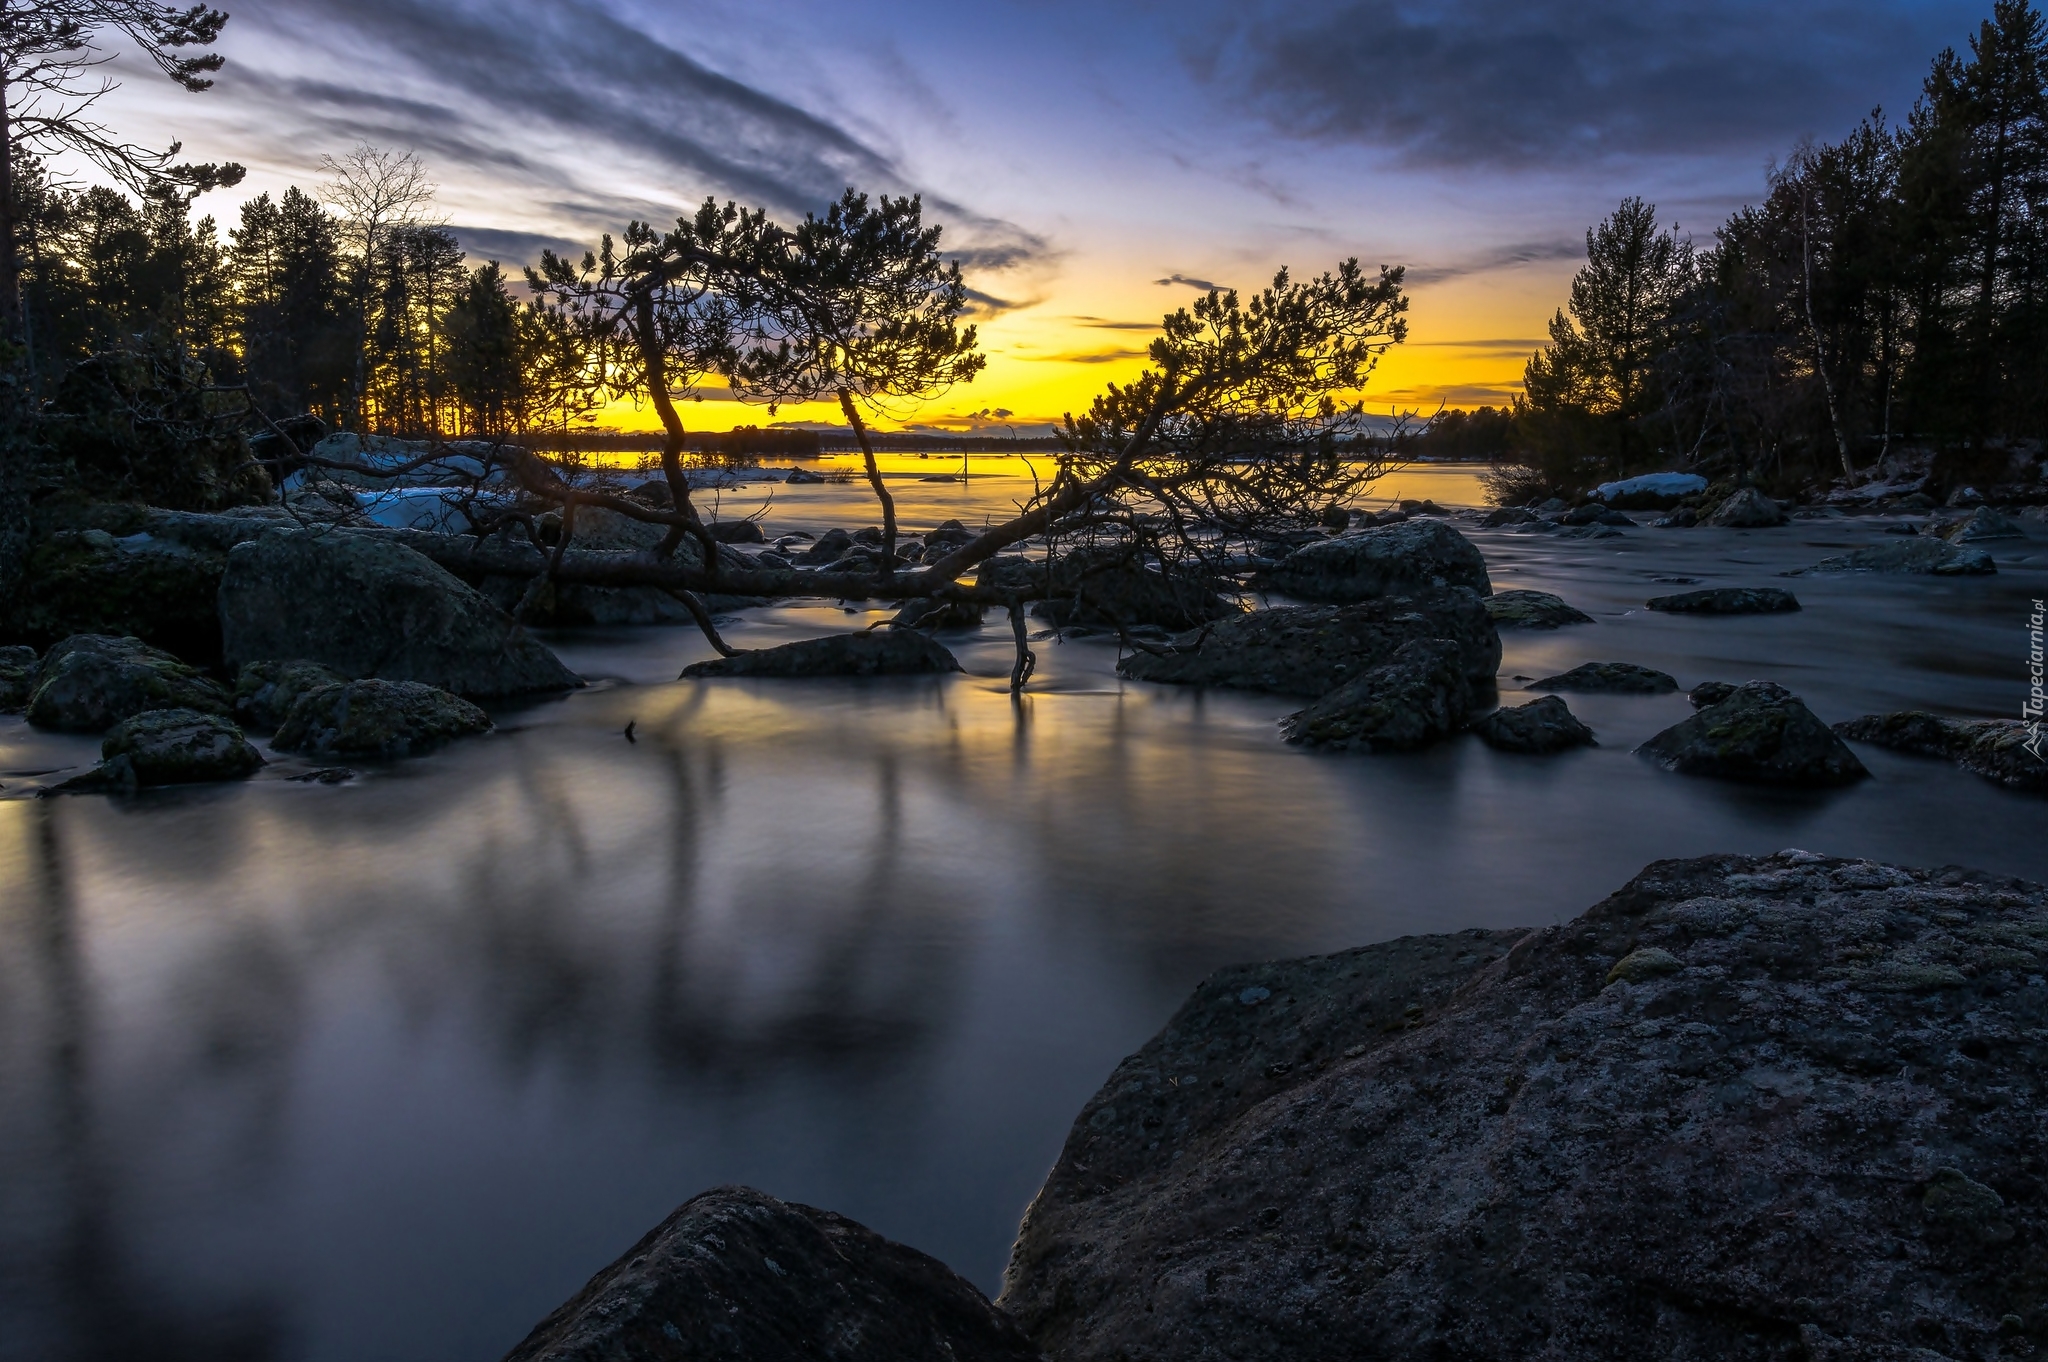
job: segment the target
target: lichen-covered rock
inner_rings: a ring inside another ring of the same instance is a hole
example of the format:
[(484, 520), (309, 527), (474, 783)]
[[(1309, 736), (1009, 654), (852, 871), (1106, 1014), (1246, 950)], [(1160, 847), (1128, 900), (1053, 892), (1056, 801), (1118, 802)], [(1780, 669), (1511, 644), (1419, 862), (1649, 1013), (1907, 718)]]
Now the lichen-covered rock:
[(1412, 519), (1396, 524), (1358, 531), (1298, 547), (1266, 575), (1270, 589), (1310, 601), (1344, 604), (1385, 596), (1408, 596), (1449, 587), (1465, 587), (1485, 597), (1492, 589), (1482, 554), (1463, 534), (1437, 519)]
[(1138, 652), (1120, 661), (1119, 672), (1134, 679), (1175, 684), (1230, 687), (1318, 698), (1389, 659), (1403, 644), (1416, 639), (1447, 639), (1457, 646), (1462, 673), (1477, 686), (1491, 686), (1501, 658), (1499, 635), (1479, 596), (1462, 588), (1410, 597), (1381, 597), (1346, 606), (1284, 607), (1239, 614), (1176, 637), (1167, 653)]
[(1517, 707), (1498, 709), (1473, 725), (1473, 730), (1490, 746), (1503, 751), (1533, 754), (1548, 754), (1579, 746), (1597, 745), (1593, 731), (1571, 713), (1566, 701), (1551, 694)]
[(38, 727), (79, 732), (101, 732), (130, 717), (150, 710), (185, 709), (226, 716), (231, 709), (230, 695), (224, 688), (174, 657), (134, 638), (79, 635), (56, 644), (41, 661), (27, 705), (27, 720)]
[(39, 664), (39, 656), (34, 648), (24, 645), (0, 647), (0, 712), (20, 711), (27, 703)]
[(1868, 777), (1868, 771), (1844, 743), (1792, 693), (1773, 682), (1754, 681), (1734, 688), (1727, 696), (1651, 738), (1637, 749), (1638, 753), (1677, 773), (1759, 783), (1822, 787), (1847, 784)]
[(1548, 1360), (1575, 1362), (1980, 1359), (2029, 1355), (2048, 1327), (2039, 1250), (2048, 1230), (2038, 1143), (2048, 1092), (2048, 891), (1971, 872), (1914, 870), (1790, 853), (1658, 863), (1573, 922), (1532, 932), (1409, 938), (1328, 957), (1232, 968), (1205, 981), (1162, 1032), (1120, 1066), (1084, 1109), (1021, 1229), (999, 1302), (1057, 1362)]
[(422, 755), (456, 738), (490, 731), (493, 723), (481, 709), (456, 695), (418, 682), (365, 679), (318, 687), (301, 693), (288, 710), (271, 743), (276, 750), (322, 756), (393, 758)]
[(108, 732), (102, 744), (103, 772), (119, 781), (147, 787), (237, 779), (249, 776), (266, 764), (258, 751), (234, 724), (218, 715), (186, 709), (144, 711), (121, 722)]
[(1833, 730), (1843, 738), (1916, 754), (1948, 758), (1965, 769), (2013, 789), (2034, 792), (2048, 792), (2048, 761), (2027, 748), (2033, 734), (2030, 724), (2017, 720), (1957, 719), (1921, 711), (1869, 715), (1836, 724)]
[(1676, 679), (1658, 670), (1627, 662), (1592, 662), (1579, 665), (1564, 673), (1534, 681), (1526, 688), (1533, 691), (1640, 694), (1663, 694), (1678, 690)]
[(1789, 521), (1782, 508), (1755, 488), (1743, 487), (1735, 490), (1701, 522), (1707, 526), (1731, 528), (1766, 528), (1784, 526)]
[(1388, 660), (1371, 668), (1282, 722), (1287, 742), (1342, 751), (1389, 752), (1414, 750), (1451, 734), (1463, 726), (1472, 708), (1473, 686), (1462, 667), (1461, 649), (1453, 642), (1440, 639), (1415, 639), (1401, 645)]
[(302, 659), (251, 662), (243, 667), (237, 678), (232, 702), (235, 719), (246, 726), (261, 731), (273, 730), (281, 724), (300, 695), (323, 686), (343, 683), (351, 679), (326, 665)]
[(1485, 599), (1486, 610), (1497, 626), (1536, 629), (1553, 629), (1569, 625), (1595, 622), (1593, 618), (1551, 593), (1527, 589), (1512, 589), (1495, 592)]
[(1858, 573), (1947, 576), (1996, 574), (1995, 562), (1985, 550), (1959, 547), (1929, 536), (1912, 536), (1827, 558), (1809, 566), (1784, 574), (1789, 576), (1832, 573)]
[(935, 1259), (882, 1237), (847, 1218), (740, 1187), (720, 1187), (689, 1200), (544, 1320), (506, 1356), (505, 1362), (933, 1362), (1042, 1362), (1038, 1350), (977, 1289)]
[(1776, 588), (1709, 588), (1651, 598), (1645, 603), (1648, 609), (1667, 613), (1729, 615), (1800, 611), (1801, 605), (1791, 592)]
[(274, 531), (233, 547), (218, 595), (225, 655), (232, 667), (267, 659), (300, 658), (318, 662), (348, 676), (417, 682), (472, 698), (492, 698), (575, 687), (580, 681), (547, 649), (478, 592), (415, 550), (389, 540), (346, 532)]
[(947, 673), (962, 670), (950, 651), (917, 631), (888, 629), (838, 635), (799, 641), (767, 649), (753, 650), (690, 665), (681, 673), (684, 678), (749, 676), (794, 678), (811, 677), (853, 677)]

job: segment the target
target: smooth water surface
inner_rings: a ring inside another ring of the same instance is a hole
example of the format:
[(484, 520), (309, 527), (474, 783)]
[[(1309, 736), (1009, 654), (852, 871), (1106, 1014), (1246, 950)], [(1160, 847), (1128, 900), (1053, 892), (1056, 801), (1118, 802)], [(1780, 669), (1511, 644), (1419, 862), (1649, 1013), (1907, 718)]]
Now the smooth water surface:
[[(11, 773), (90, 761), (95, 742), (0, 726), (0, 1142), (0, 1359), (430, 1359), (487, 1362), (688, 1195), (730, 1181), (850, 1214), (995, 1288), (1016, 1222), (1086, 1097), (1210, 969), (1232, 961), (1336, 949), (1408, 933), (1568, 919), (1657, 857), (1798, 847), (1917, 863), (1957, 862), (2048, 880), (2043, 804), (1934, 762), (1863, 750), (1876, 778), (1846, 792), (1786, 793), (1686, 779), (1648, 767), (1629, 749), (1689, 711), (1684, 697), (1570, 697), (1603, 746), (1550, 759), (1502, 756), (1467, 738), (1409, 757), (1321, 757), (1277, 740), (1286, 699), (1121, 684), (1110, 642), (1045, 640), (1031, 692), (1008, 695), (1009, 634), (994, 617), (982, 633), (950, 636), (965, 676), (868, 682), (675, 682), (707, 647), (688, 629), (589, 631), (550, 640), (594, 685), (567, 698), (499, 713), (499, 732), (332, 787), (290, 782), (290, 758), (247, 784), (112, 798), (6, 799), (48, 779)], [(2002, 574), (1992, 579), (1798, 578), (1799, 615), (1707, 620), (1644, 613), (1663, 576), (1742, 585), (1881, 536), (1876, 521), (1819, 521), (1771, 532), (1639, 531), (1591, 542), (1474, 530), (1499, 585), (1556, 589), (1600, 623), (1506, 638), (1503, 687), (1587, 660), (1633, 660), (1697, 680), (1780, 679), (1829, 720), (1911, 704), (1970, 714), (2017, 714), (2031, 599), (2048, 592), (2048, 541), (1994, 544)], [(746, 612), (728, 634), (751, 647), (880, 619), (816, 603)], [(770, 530), (873, 523), (858, 486), (778, 491)], [(1028, 484), (992, 479), (904, 488), (911, 527), (1001, 504)], [(1401, 476), (1402, 494), (1455, 499), (1424, 470)]]

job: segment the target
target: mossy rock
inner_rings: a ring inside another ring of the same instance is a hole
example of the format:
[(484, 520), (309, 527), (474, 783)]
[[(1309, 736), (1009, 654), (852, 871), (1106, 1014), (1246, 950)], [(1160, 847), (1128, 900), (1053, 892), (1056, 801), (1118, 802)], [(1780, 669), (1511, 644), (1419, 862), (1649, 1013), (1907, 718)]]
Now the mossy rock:
[(466, 700), (423, 683), (366, 679), (322, 686), (303, 693), (293, 703), (271, 744), (278, 750), (316, 755), (391, 758), (421, 755), (459, 737), (486, 732), (494, 725), (483, 711)]
[(265, 764), (260, 754), (233, 723), (217, 715), (185, 709), (147, 711), (123, 721), (108, 733), (101, 748), (105, 763), (124, 763), (136, 785), (153, 786), (235, 779), (251, 775)]
[(27, 707), (28, 722), (39, 727), (69, 731), (101, 732), (135, 715), (153, 710), (184, 709), (226, 716), (232, 707), (229, 692), (194, 668), (136, 638), (83, 635), (68, 638), (52, 648), (39, 667)]
[[(13, 632), (30, 643), (47, 644), (79, 634), (133, 637), (185, 657), (209, 663), (219, 658), (222, 638), (215, 598), (226, 566), (226, 556), (136, 531), (118, 536), (113, 530), (92, 526), (55, 532), (35, 545), (28, 558)], [(110, 515), (98, 517), (125, 529), (129, 519)]]
[(301, 695), (318, 688), (348, 682), (349, 677), (323, 664), (303, 659), (277, 661), (255, 661), (243, 667), (237, 679), (233, 698), (234, 716), (243, 724), (259, 730), (273, 730), (283, 723), (292, 706)]

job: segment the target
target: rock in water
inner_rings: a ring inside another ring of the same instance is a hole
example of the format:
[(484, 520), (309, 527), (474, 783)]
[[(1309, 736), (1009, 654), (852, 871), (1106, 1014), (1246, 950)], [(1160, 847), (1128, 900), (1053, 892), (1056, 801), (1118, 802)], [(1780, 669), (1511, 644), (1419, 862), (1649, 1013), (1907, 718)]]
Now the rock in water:
[(144, 712), (126, 719), (112, 729), (103, 741), (101, 774), (116, 783), (154, 786), (238, 779), (251, 775), (265, 764), (259, 752), (233, 723), (219, 716), (187, 709), (169, 709)]
[(252, 662), (243, 667), (237, 679), (233, 700), (234, 716), (244, 725), (262, 731), (274, 730), (281, 724), (300, 695), (323, 686), (345, 683), (349, 678), (327, 666), (302, 659)]
[(573, 688), (581, 682), (548, 650), (477, 591), (414, 550), (397, 543), (352, 534), (276, 530), (232, 549), (219, 594), (224, 651), (232, 667), (266, 659), (299, 658), (321, 663), (348, 676), (419, 682), (464, 696), (486, 698)]
[(1834, 732), (1841, 737), (1901, 751), (1948, 758), (1965, 769), (2013, 789), (2034, 792), (2048, 792), (2048, 763), (2025, 747), (2032, 735), (2030, 725), (2019, 720), (1956, 719), (1917, 710), (1865, 716), (1834, 725)]
[(41, 728), (98, 733), (127, 718), (152, 710), (185, 709), (226, 716), (231, 707), (228, 691), (193, 668), (135, 638), (78, 635), (56, 644), (40, 663), (27, 707), (28, 722)]
[(1539, 629), (1552, 629), (1568, 625), (1595, 622), (1592, 617), (1573, 607), (1552, 593), (1525, 589), (1511, 589), (1494, 593), (1485, 600), (1487, 612), (1497, 626)]
[(2025, 532), (2016, 522), (1987, 506), (1979, 506), (1969, 515), (1934, 528), (1930, 532), (1954, 545), (1986, 540), (2025, 538)]
[(1855, 573), (1942, 575), (1990, 575), (1996, 572), (1995, 562), (1985, 550), (1960, 548), (1928, 536), (1915, 536), (1830, 557), (1803, 569), (1797, 569), (1784, 575), (1793, 576), (1820, 573)]
[(985, 607), (968, 602), (921, 598), (906, 602), (891, 620), (891, 627), (927, 630), (977, 628), (982, 624)]
[(1526, 689), (1534, 691), (1573, 691), (1585, 693), (1661, 694), (1677, 691), (1676, 679), (1661, 671), (1626, 662), (1595, 662), (1580, 665), (1567, 672), (1530, 683)]
[(39, 658), (34, 648), (23, 645), (0, 647), (0, 712), (11, 712), (21, 710), (27, 703), (39, 664)]
[(418, 682), (365, 679), (306, 690), (293, 702), (271, 743), (277, 750), (323, 756), (395, 758), (425, 754), (458, 737), (490, 731), (493, 722), (480, 708), (452, 694)]
[(999, 1301), (1052, 1358), (1426, 1362), (1433, 1359), (1694, 1360), (1985, 1358), (2011, 1355), (2014, 1336), (2048, 1336), (2048, 1310), (2031, 1290), (2048, 1219), (2038, 1188), (2038, 1133), (2048, 1102), (2048, 993), (2028, 980), (2048, 972), (2048, 890), (1960, 870), (1924, 871), (1793, 853), (1658, 863), (1570, 924), (1530, 932), (1409, 938), (1335, 956), (1227, 969), (1205, 981), (1160, 1034), (1120, 1066), (1082, 1112), (1022, 1226)]
[(1576, 746), (1597, 745), (1593, 731), (1570, 712), (1566, 701), (1552, 694), (1517, 707), (1499, 709), (1473, 725), (1474, 731), (1490, 746), (1503, 751), (1536, 754), (1549, 754)]
[(830, 636), (791, 643), (772, 648), (744, 652), (687, 666), (681, 675), (685, 678), (743, 676), (776, 677), (851, 677), (947, 673), (962, 670), (949, 650), (914, 630), (889, 629)]
[(1868, 777), (1868, 771), (1844, 743), (1795, 696), (1774, 682), (1753, 681), (1734, 688), (1726, 697), (1651, 738), (1636, 750), (1666, 768), (1680, 773), (1751, 782), (1817, 787), (1843, 785)]
[[(1127, 555), (1082, 552), (1064, 555), (1057, 560), (1050, 584), (1042, 586), (1052, 594), (1030, 607), (1033, 615), (1051, 620), (1056, 626), (1151, 626), (1180, 632), (1239, 612), (1236, 606), (1220, 598), (1228, 582), (1185, 571), (1169, 575), (1155, 564), (1133, 560)], [(1025, 579), (1036, 585), (1045, 584), (1043, 564), (1031, 563)]]
[(1451, 526), (1435, 520), (1415, 519), (1306, 544), (1292, 552), (1266, 576), (1270, 589), (1307, 600), (1343, 604), (1389, 595), (1412, 595), (1447, 587), (1466, 587), (1485, 597), (1492, 590), (1485, 563), (1477, 547)]
[(1220, 686), (1318, 698), (1387, 660), (1404, 644), (1415, 639), (1446, 639), (1457, 645), (1462, 673), (1475, 685), (1490, 686), (1500, 663), (1500, 638), (1479, 597), (1468, 590), (1454, 589), (1412, 597), (1383, 597), (1347, 606), (1285, 607), (1239, 614), (1177, 637), (1166, 654), (1137, 652), (1119, 662), (1119, 672), (1134, 679), (1176, 684)]
[(977, 1289), (939, 1262), (836, 1214), (782, 1201), (748, 1188), (723, 1186), (688, 1201), (538, 1325), (504, 1362), (811, 1362), (1042, 1362), (1040, 1352)]
[(1461, 649), (1452, 641), (1437, 639), (1416, 639), (1403, 644), (1388, 660), (1325, 695), (1314, 704), (1282, 721), (1287, 742), (1346, 751), (1390, 752), (1415, 750), (1461, 729), (1472, 708), (1473, 686), (1461, 667)]
[(1646, 603), (1647, 608), (1666, 613), (1728, 615), (1799, 611), (1802, 607), (1792, 593), (1779, 588), (1710, 588), (1651, 598)]
[(1688, 699), (1696, 711), (1717, 704), (1731, 696), (1737, 688), (1734, 684), (1715, 681), (1704, 681), (1694, 686), (1688, 693)]
[(1782, 526), (1789, 522), (1782, 507), (1753, 487), (1740, 487), (1718, 506), (1702, 523), (1709, 526), (1733, 528), (1766, 528)]

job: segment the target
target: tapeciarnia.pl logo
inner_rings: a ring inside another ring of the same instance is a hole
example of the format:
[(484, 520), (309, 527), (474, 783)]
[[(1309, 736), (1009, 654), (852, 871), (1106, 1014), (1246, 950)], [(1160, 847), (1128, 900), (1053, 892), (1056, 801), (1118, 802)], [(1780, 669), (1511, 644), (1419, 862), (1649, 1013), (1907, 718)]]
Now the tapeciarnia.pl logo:
[(2029, 667), (2031, 685), (2029, 696), (2023, 706), (2022, 718), (2028, 725), (2028, 737), (2023, 747), (2038, 760), (2043, 758), (2042, 744), (2043, 740), (2042, 721), (2044, 710), (2044, 614), (2048, 614), (2042, 599), (2035, 599), (2029, 623), (2030, 646)]

